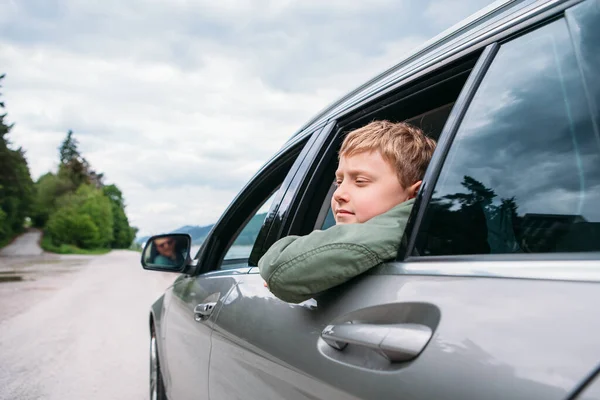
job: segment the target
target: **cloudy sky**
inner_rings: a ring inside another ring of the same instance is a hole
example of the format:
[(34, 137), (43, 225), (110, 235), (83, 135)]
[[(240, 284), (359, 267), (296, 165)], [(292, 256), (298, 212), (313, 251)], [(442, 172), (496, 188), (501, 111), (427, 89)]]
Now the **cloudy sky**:
[(488, 0), (385, 0), (356, 1), (323, 0), (218, 0), (0, 0), (0, 73), (6, 73), (2, 91), (9, 122), (16, 123), (9, 137), (13, 144), (25, 148), (33, 179), (58, 167), (58, 147), (69, 129), (73, 130), (82, 153), (96, 171), (105, 173), (105, 183), (115, 183), (123, 191), (131, 224), (138, 227), (140, 235), (169, 231), (183, 225), (205, 225), (215, 221), (247, 180), (299, 128), (324, 107), (373, 76), (399, 62), (412, 49), (492, 2)]

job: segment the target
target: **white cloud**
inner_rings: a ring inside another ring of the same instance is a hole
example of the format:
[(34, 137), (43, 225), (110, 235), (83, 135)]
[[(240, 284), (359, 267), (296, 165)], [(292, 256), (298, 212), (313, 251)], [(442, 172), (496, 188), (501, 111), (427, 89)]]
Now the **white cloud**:
[[(424, 13), (426, 18), (437, 26), (444, 29), (451, 27), (472, 14), (486, 6), (495, 2), (496, 1), (483, 2), (479, 0), (463, 0), (459, 1), (451, 0), (438, 0), (429, 2)], [(501, 0), (496, 2), (500, 4)]]
[[(140, 228), (140, 234), (156, 233), (183, 225), (213, 223), (250, 176), (295, 132), (315, 113), (367, 79), (400, 61), (404, 54), (444, 28), (489, 2), (483, 0), (471, 2), (447, 21), (441, 21), (434, 3), (378, 1), (367, 2), (275, 1), (175, 1), (143, 0), (92, 2), (81, 0), (65, 0), (50, 4), (23, 0), (9, 3), (0, 16), (0, 63), (7, 74), (2, 92), (9, 120), (16, 123), (9, 140), (25, 149), (34, 179), (57, 166), (58, 148), (68, 129), (72, 129), (83, 153), (95, 170), (104, 172), (107, 182), (117, 184), (125, 196), (131, 223)], [(418, 22), (429, 14), (436, 18), (435, 26)]]

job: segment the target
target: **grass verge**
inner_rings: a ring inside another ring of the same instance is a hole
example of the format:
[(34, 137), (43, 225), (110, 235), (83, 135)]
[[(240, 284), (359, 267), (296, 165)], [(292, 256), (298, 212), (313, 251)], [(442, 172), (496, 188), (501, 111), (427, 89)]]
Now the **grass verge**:
[(54, 245), (51, 241), (49, 237), (44, 236), (41, 241), (40, 245), (45, 251), (60, 254), (69, 254), (92, 255), (98, 255), (105, 254), (111, 251), (111, 249), (82, 249), (75, 246), (74, 245), (62, 244), (59, 246)]

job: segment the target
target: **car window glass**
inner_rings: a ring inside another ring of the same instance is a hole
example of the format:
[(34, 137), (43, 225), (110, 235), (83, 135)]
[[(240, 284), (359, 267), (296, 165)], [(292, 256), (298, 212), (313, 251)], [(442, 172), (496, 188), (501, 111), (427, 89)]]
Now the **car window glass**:
[(600, 75), (597, 73), (600, 68), (600, 24), (597, 23), (600, 18), (600, 0), (588, 0), (569, 9), (567, 13), (568, 22), (572, 39), (578, 56), (580, 67), (584, 77), (586, 93), (588, 97), (590, 111), (593, 113), (594, 125), (597, 130), (600, 125)]
[(331, 207), (329, 207), (323, 224), (322, 229), (324, 230), (336, 224), (334, 215)]
[(325, 230), (330, 227), (335, 225), (335, 220), (331, 206), (331, 201), (333, 193), (336, 189), (335, 180), (333, 180), (329, 189), (321, 206), (321, 210), (317, 219), (314, 229)]
[[(471, 104), (449, 152), (418, 234), (415, 250), (417, 255), (440, 255), (502, 253), (530, 253), (596, 251), (600, 249), (600, 138), (596, 127), (571, 37), (565, 20), (558, 20), (502, 45)], [(600, 43), (593, 42), (595, 55), (600, 54)]]
[[(223, 269), (234, 268), (231, 266), (227, 266), (233, 261), (238, 260), (242, 263), (245, 264), (252, 250), (255, 241), (263, 224), (275, 196), (276, 191), (266, 200), (255, 214), (248, 221), (228, 250), (224, 258)], [(239, 267), (236, 262), (235, 268)]]

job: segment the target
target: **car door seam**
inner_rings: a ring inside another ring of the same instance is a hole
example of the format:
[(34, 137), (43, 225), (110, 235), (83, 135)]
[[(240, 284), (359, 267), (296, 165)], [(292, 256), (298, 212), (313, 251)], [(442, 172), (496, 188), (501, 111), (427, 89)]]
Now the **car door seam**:
[(208, 359), (208, 365), (207, 388), (208, 396), (210, 399), (210, 383), (211, 369), (212, 349), (213, 345), (212, 341), (212, 337), (214, 333), (214, 326), (217, 320), (223, 306), (225, 300), (227, 299), (234, 289), (236, 289), (239, 284), (239, 281), (236, 282), (230, 289), (223, 298), (214, 318), (211, 326), (210, 339), (210, 343)]

